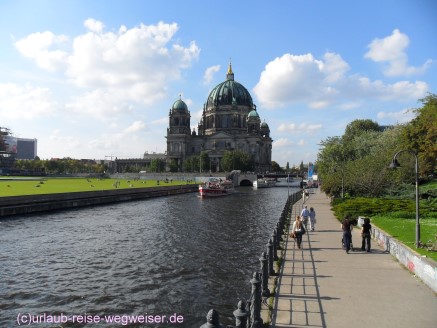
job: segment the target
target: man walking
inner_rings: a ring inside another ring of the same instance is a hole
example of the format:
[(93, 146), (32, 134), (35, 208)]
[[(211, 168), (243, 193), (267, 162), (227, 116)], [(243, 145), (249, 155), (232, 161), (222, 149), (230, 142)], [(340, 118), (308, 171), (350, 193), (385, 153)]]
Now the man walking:
[(302, 221), (304, 224), (306, 230), (307, 230), (307, 226), (308, 220), (310, 213), (308, 209), (307, 210), (307, 206), (305, 206), (302, 211), (301, 214)]

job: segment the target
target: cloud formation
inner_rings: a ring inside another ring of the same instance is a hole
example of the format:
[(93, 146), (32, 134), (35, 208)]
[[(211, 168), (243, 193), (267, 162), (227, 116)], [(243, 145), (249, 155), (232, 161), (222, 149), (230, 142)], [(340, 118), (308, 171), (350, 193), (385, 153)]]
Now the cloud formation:
[(155, 25), (146, 25), (142, 24), (129, 29), (122, 25), (117, 32), (106, 32), (102, 22), (90, 18), (83, 22), (88, 31), (71, 39), (64, 35), (56, 35), (50, 31), (33, 33), (15, 42), (16, 49), (25, 57), (34, 60), (39, 67), (52, 72), (57, 71), (63, 73), (74, 86), (84, 90), (82, 94), (70, 100), (66, 109), (80, 113), (88, 113), (101, 119), (106, 111), (112, 114), (122, 112), (126, 109), (126, 102), (136, 102), (147, 106), (165, 98), (167, 87), (170, 82), (180, 78), (182, 70), (190, 66), (199, 56), (200, 48), (192, 41), (187, 47), (171, 41), (179, 27), (176, 23), (168, 24), (161, 22)]
[(12, 119), (20, 119), (31, 120), (46, 115), (50, 115), (55, 112), (59, 106), (53, 99), (52, 93), (48, 88), (34, 87), (29, 85), (21, 86), (11, 83), (0, 84), (0, 115), (3, 119), (7, 118)]
[(217, 73), (220, 69), (220, 65), (213, 65), (215, 66), (208, 67), (205, 71), (203, 79), (205, 85), (209, 85), (213, 79), (216, 72)]
[[(269, 62), (261, 73), (260, 78), (253, 91), (259, 100), (261, 106), (268, 109), (283, 108), (293, 104), (302, 103), (313, 109), (321, 109), (332, 106), (343, 108), (359, 104), (361, 100), (413, 100), (424, 96), (429, 88), (425, 82), (419, 81), (412, 82), (408, 81), (400, 81), (390, 84), (377, 80), (373, 81), (368, 77), (357, 74), (348, 74), (350, 68), (348, 63), (338, 54), (331, 52), (326, 52), (320, 60), (310, 53), (302, 55), (285, 54)], [(407, 58), (404, 50), (408, 43), (408, 37), (395, 30), (393, 35), (381, 41), (377, 39), (372, 42), (369, 51), (365, 56), (377, 61), (387, 61), (390, 65), (388, 69), (391, 75), (411, 74), (424, 71), (431, 61), (427, 61), (421, 68), (407, 67)]]
[(365, 57), (376, 62), (386, 63), (386, 67), (383, 72), (387, 76), (408, 76), (418, 74), (423, 74), (433, 61), (429, 59), (421, 66), (417, 67), (409, 66), (408, 61), (408, 56), (406, 52), (410, 42), (409, 38), (406, 34), (402, 33), (397, 29), (395, 29), (390, 36), (381, 39), (375, 38), (368, 46), (369, 50), (365, 55)]

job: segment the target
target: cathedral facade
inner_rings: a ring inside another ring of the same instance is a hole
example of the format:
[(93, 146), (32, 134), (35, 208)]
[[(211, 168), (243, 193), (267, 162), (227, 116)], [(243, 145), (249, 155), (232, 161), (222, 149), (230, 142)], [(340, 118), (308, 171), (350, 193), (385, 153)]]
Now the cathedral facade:
[(250, 154), (257, 172), (263, 172), (271, 170), (272, 141), (268, 124), (261, 121), (250, 94), (244, 86), (234, 80), (234, 74), (229, 63), (226, 80), (218, 85), (211, 91), (203, 108), (202, 117), (197, 127), (197, 133), (190, 125), (190, 112), (185, 102), (180, 99), (175, 101), (169, 113), (169, 126), (167, 130), (167, 149), (166, 156), (168, 169), (171, 163), (176, 164), (179, 171), (182, 171), (184, 161), (191, 156), (199, 156), (203, 152), (207, 153), (210, 162), (205, 164), (201, 167), (201, 171), (208, 171), (217, 172), (222, 170), (220, 163), (225, 151), (239, 150)]

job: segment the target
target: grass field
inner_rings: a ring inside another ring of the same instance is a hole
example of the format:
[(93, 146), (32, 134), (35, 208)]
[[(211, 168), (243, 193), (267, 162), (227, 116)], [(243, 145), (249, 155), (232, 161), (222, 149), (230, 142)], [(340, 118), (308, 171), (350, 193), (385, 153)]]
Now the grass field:
[[(372, 223), (403, 243), (404, 244), (414, 250), (419, 254), (424, 255), (437, 261), (437, 252), (431, 252), (425, 249), (417, 249), (415, 246), (415, 227), (416, 223), (415, 219), (401, 219), (397, 217), (383, 216), (375, 216), (371, 218)], [(426, 243), (429, 239), (435, 241), (435, 236), (437, 233), (437, 218), (421, 218), (420, 223), (421, 241)]]
[(12, 178), (0, 179), (0, 197), (25, 195), (48, 194), (56, 193), (73, 192), (89, 191), (108, 190), (132, 188), (138, 188), (164, 186), (182, 185), (186, 185), (188, 181), (173, 180), (175, 181), (168, 180), (168, 182), (161, 180), (160, 179), (159, 184), (157, 180), (133, 180), (111, 179), (85, 178), (20, 178), (22, 177)]

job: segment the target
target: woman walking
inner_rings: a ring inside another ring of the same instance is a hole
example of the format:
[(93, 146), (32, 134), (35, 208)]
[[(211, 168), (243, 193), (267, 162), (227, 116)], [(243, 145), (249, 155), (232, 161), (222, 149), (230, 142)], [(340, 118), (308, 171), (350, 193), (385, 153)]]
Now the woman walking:
[(292, 230), (290, 236), (294, 238), (295, 238), (296, 241), (299, 249), (301, 248), (302, 239), (302, 235), (306, 232), (304, 226), (303, 222), (300, 220), (300, 216), (297, 216), (293, 224)]
[(351, 229), (353, 229), (353, 227), (349, 219), (350, 218), (346, 216), (341, 225), (341, 228), (343, 232), (343, 243), (345, 250), (346, 248), (346, 253), (350, 253), (349, 252), (351, 245), (351, 237), (352, 239)]
[(316, 213), (313, 207), (310, 207), (309, 216), (310, 223), (310, 227), (311, 231), (315, 231), (316, 215)]

